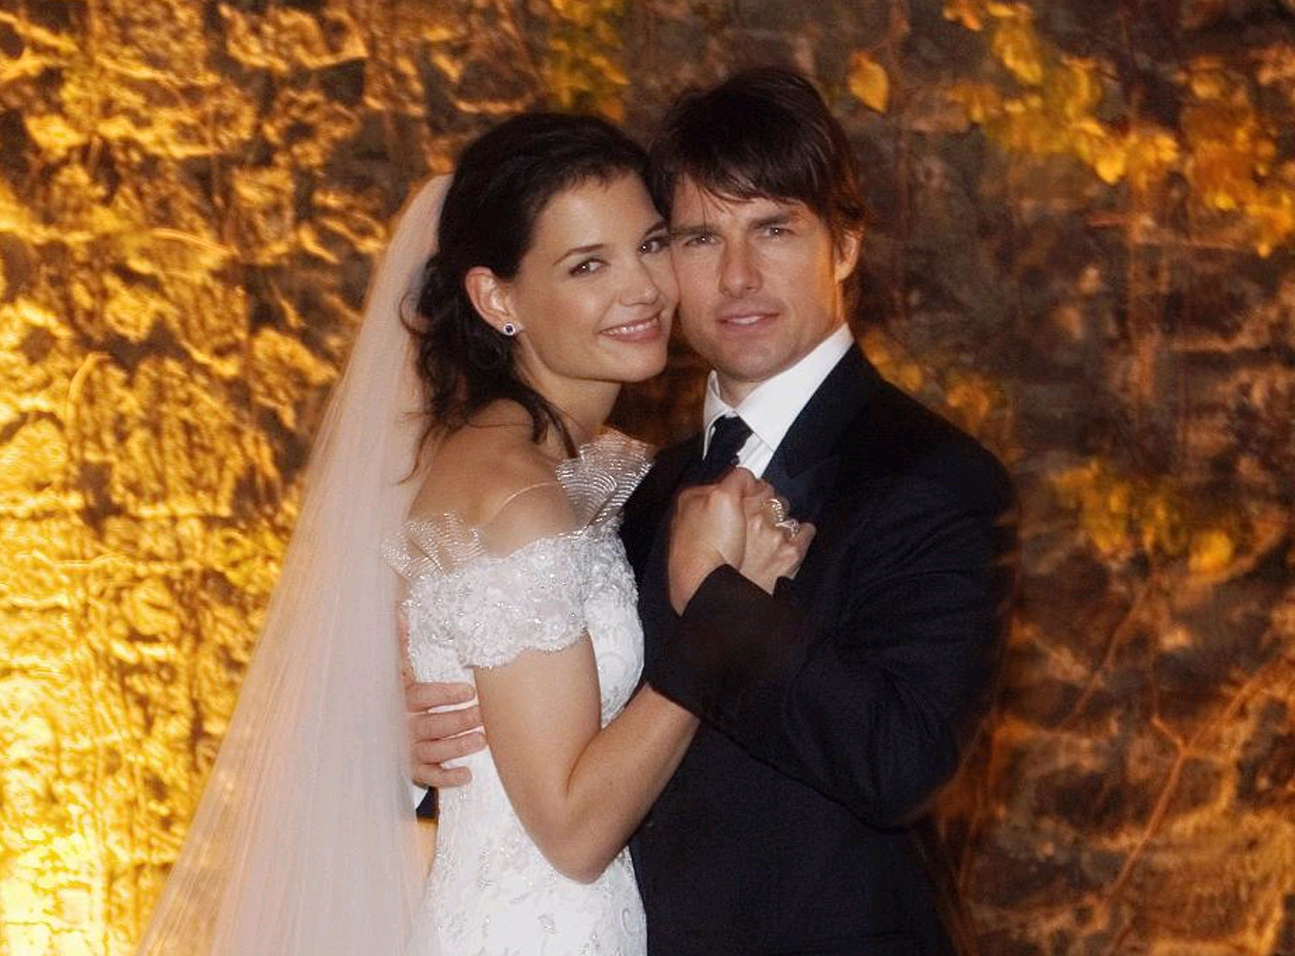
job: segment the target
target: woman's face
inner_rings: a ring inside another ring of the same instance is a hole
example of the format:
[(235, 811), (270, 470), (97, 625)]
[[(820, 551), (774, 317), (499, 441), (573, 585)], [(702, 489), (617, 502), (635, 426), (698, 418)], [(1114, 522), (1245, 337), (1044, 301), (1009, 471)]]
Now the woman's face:
[(667, 226), (637, 175), (627, 174), (605, 183), (592, 179), (554, 196), (538, 215), (531, 248), (523, 257), (516, 277), (503, 284), (503, 293), (518, 329), (516, 353), (519, 371), (534, 388), (561, 406), (573, 389), (639, 381), (657, 374), (665, 367), (668, 338), (678, 295), (668, 251)]

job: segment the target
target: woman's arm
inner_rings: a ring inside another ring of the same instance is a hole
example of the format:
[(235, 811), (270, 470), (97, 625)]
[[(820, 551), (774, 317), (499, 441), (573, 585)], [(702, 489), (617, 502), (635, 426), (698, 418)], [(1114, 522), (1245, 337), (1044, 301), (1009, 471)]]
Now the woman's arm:
[[(547, 481), (507, 495), (505, 505), (479, 530), (482, 550), (506, 563), (489, 570), (479, 633), (490, 633), (488, 654), (465, 643), (464, 662), (473, 667), (482, 725), (504, 788), (527, 833), (556, 870), (573, 879), (592, 882), (622, 849), (679, 762), (698, 723), (697, 719), (653, 690), (640, 690), (605, 728), (601, 727), (601, 691), (592, 640), (581, 633), (587, 588), (597, 586), (580, 555), (592, 540), (576, 536), (579, 523), (564, 489)], [(539, 555), (522, 551), (547, 538)]]
[(601, 730), (598, 680), (591, 641), (586, 637), (561, 652), (528, 651), (503, 666), (475, 670), (481, 714), (496, 766), (514, 808), (533, 841), (558, 872), (582, 882), (594, 881), (623, 847), (676, 768), (698, 724), (697, 718), (648, 687), (638, 691), (619, 715)]

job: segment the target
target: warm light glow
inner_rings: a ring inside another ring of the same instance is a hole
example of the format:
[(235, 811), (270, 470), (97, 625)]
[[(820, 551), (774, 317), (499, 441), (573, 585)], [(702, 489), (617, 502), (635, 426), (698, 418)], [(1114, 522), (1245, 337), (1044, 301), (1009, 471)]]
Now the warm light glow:
[[(281, 11), (259, 18), (228, 10), (228, 53), (250, 70), (264, 67), (307, 80), (279, 88), (267, 117), (257, 85), (234, 83), (203, 68), (213, 56), (200, 5), (179, 3), (154, 10), (162, 19), (149, 24), (25, 23), (5, 14), (1, 25), (21, 37), (23, 55), (4, 69), (58, 70), (58, 93), (23, 112), (30, 156), (51, 171), (37, 194), (0, 193), (5, 286), (0, 292), (0, 611), (4, 623), (0, 699), (0, 951), (9, 956), (127, 953), (175, 854), (221, 735), (291, 525), (303, 450), (346, 348), (356, 297), (341, 298), (338, 278), (350, 267), (361, 284), (367, 257), (380, 245), (392, 196), (342, 197), (322, 179), (306, 217), (295, 199), (301, 171), (314, 168), (357, 126), (355, 111), (334, 103), (309, 72), (361, 61), (359, 41), (337, 45), (313, 16)], [(155, 60), (185, 65), (177, 75), (153, 70)], [(264, 142), (268, 163), (245, 155)]]

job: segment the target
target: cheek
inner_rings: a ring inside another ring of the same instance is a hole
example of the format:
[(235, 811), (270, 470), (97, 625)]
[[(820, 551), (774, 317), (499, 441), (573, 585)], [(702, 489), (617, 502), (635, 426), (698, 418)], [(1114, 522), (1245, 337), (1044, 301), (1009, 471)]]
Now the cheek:
[(669, 257), (659, 257), (649, 261), (648, 270), (653, 282), (663, 297), (671, 304), (676, 303), (679, 297), (678, 285), (674, 269), (671, 264)]
[(683, 330), (690, 334), (690, 326), (700, 328), (704, 326), (703, 318), (709, 311), (705, 297), (697, 294), (695, 289), (690, 293), (687, 281), (681, 278), (680, 282), (677, 309), (678, 320)]
[(681, 297), (677, 313), (677, 324), (680, 331), (688, 343), (700, 352), (706, 352), (710, 329), (709, 323), (705, 320), (706, 310), (688, 301), (686, 297)]
[(554, 335), (558, 336), (576, 334), (583, 328), (596, 323), (605, 305), (605, 296), (598, 291), (589, 288), (579, 289), (568, 288), (562, 292), (550, 296), (546, 304), (546, 313), (542, 318), (545, 324), (550, 326)]
[(568, 337), (573, 318), (572, 303), (569, 296), (557, 295), (550, 289), (541, 294), (534, 294), (525, 301), (525, 309), (519, 313), (519, 324), (526, 330), (529, 343), (540, 356), (550, 356), (553, 351), (562, 351), (564, 339)]
[(701, 288), (712, 270), (707, 257), (692, 251), (682, 254), (672, 253), (670, 259), (673, 273), (681, 289), (688, 288)]
[(708, 272), (699, 262), (676, 259), (673, 272), (676, 284), (677, 294), (681, 310), (692, 310), (704, 307), (709, 297), (709, 292), (713, 284), (708, 277)]

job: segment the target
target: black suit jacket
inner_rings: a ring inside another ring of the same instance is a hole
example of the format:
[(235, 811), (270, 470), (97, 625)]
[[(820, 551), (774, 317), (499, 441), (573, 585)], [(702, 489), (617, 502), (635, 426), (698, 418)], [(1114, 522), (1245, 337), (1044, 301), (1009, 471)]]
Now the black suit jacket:
[(976, 442), (881, 379), (857, 350), (850, 350), (815, 393), (777, 450), (764, 476), (790, 501), (793, 516), (816, 523), (817, 535), (797, 576), (769, 595), (726, 566), (710, 575), (680, 617), (669, 607), (665, 585), (666, 520), (677, 484), (702, 449), (699, 437), (664, 452), (627, 507), (622, 535), (639, 576), (648, 683), (701, 717), (703, 724), (680, 766), (632, 842), (653, 956), (733, 954), (943, 954), (952, 951), (911, 827), (956, 768), (962, 745), (988, 706), (1001, 642), (1015, 543), (1010, 484), (1001, 465)]

